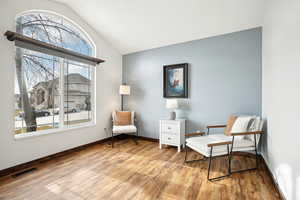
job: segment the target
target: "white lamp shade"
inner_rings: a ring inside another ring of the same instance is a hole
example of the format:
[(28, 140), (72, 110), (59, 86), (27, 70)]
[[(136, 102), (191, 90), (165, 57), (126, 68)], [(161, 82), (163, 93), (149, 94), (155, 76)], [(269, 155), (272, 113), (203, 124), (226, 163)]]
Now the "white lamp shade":
[(130, 95), (130, 86), (128, 85), (121, 85), (119, 91), (120, 95)]
[(166, 108), (169, 109), (177, 109), (178, 107), (178, 103), (177, 99), (167, 99), (166, 104)]

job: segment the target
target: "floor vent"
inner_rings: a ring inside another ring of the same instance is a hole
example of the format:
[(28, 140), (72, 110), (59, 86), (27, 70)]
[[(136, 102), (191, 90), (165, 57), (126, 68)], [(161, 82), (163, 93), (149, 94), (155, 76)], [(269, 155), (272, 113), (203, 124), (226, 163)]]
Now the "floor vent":
[(38, 169), (36, 168), (30, 168), (28, 169), (27, 169), (23, 171), (18, 172), (12, 175), (13, 178), (16, 178), (27, 174), (32, 173)]

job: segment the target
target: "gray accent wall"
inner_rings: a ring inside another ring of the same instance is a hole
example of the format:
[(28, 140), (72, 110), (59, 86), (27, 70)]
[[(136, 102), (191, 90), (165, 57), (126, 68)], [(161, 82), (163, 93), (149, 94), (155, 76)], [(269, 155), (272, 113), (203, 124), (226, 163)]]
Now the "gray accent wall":
[(174, 45), (134, 53), (123, 56), (123, 81), (131, 86), (131, 95), (124, 98), (124, 108), (136, 111), (139, 119), (140, 135), (151, 138), (159, 138), (159, 120), (168, 118), (169, 111), (165, 107), (166, 100), (163, 96), (163, 65), (167, 65), (181, 63), (189, 63), (189, 98), (185, 99), (179, 99), (179, 103), (180, 107), (177, 111), (177, 115), (181, 118), (187, 118), (187, 131), (204, 130), (205, 125), (212, 124), (222, 124), (226, 123), (228, 116), (232, 114), (250, 114), (261, 115), (261, 109), (262, 67), (262, 28), (252, 29), (228, 34)]

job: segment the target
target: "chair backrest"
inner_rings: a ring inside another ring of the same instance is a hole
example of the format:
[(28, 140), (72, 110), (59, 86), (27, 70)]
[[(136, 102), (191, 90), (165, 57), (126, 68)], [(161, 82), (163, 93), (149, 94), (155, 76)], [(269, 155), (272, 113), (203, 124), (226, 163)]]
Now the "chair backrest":
[[(134, 125), (135, 115), (135, 111), (118, 111), (119, 112), (131, 112), (131, 124)], [(117, 111), (113, 111), (112, 114), (113, 125), (115, 125), (116, 117), (116, 113)]]
[[(256, 116), (243, 115), (237, 116), (232, 115), (229, 119), (225, 130), (225, 135), (230, 136), (231, 136), (232, 133), (237, 133), (248, 132), (249, 130), (249, 126), (256, 118)], [(245, 137), (243, 136), (236, 136), (236, 139), (242, 139)]]
[[(228, 122), (229, 123), (230, 122), (233, 124), (229, 125), (227, 123), (227, 125), (226, 129), (230, 128), (229, 131), (230, 131), (229, 134), (227, 132), (227, 135), (230, 135), (235, 132), (247, 132), (262, 131), (264, 121), (258, 116), (246, 116), (240, 115), (242, 116), (231, 116)], [(236, 136), (235, 135), (235, 140), (239, 140), (246, 139), (250, 140), (254, 142), (255, 138), (254, 140), (255, 135), (253, 134), (254, 135)], [(258, 145), (260, 138), (260, 134), (257, 134), (256, 137), (256, 142)]]

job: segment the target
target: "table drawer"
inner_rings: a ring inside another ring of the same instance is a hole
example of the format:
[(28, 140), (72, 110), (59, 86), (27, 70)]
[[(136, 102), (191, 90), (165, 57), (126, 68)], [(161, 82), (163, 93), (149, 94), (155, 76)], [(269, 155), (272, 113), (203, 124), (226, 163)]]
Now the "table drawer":
[(178, 123), (163, 123), (161, 126), (161, 132), (170, 133), (177, 134), (175, 133), (180, 133), (180, 127)]
[(164, 143), (177, 144), (179, 140), (179, 139), (178, 135), (170, 134), (162, 133), (161, 138), (163, 142)]

